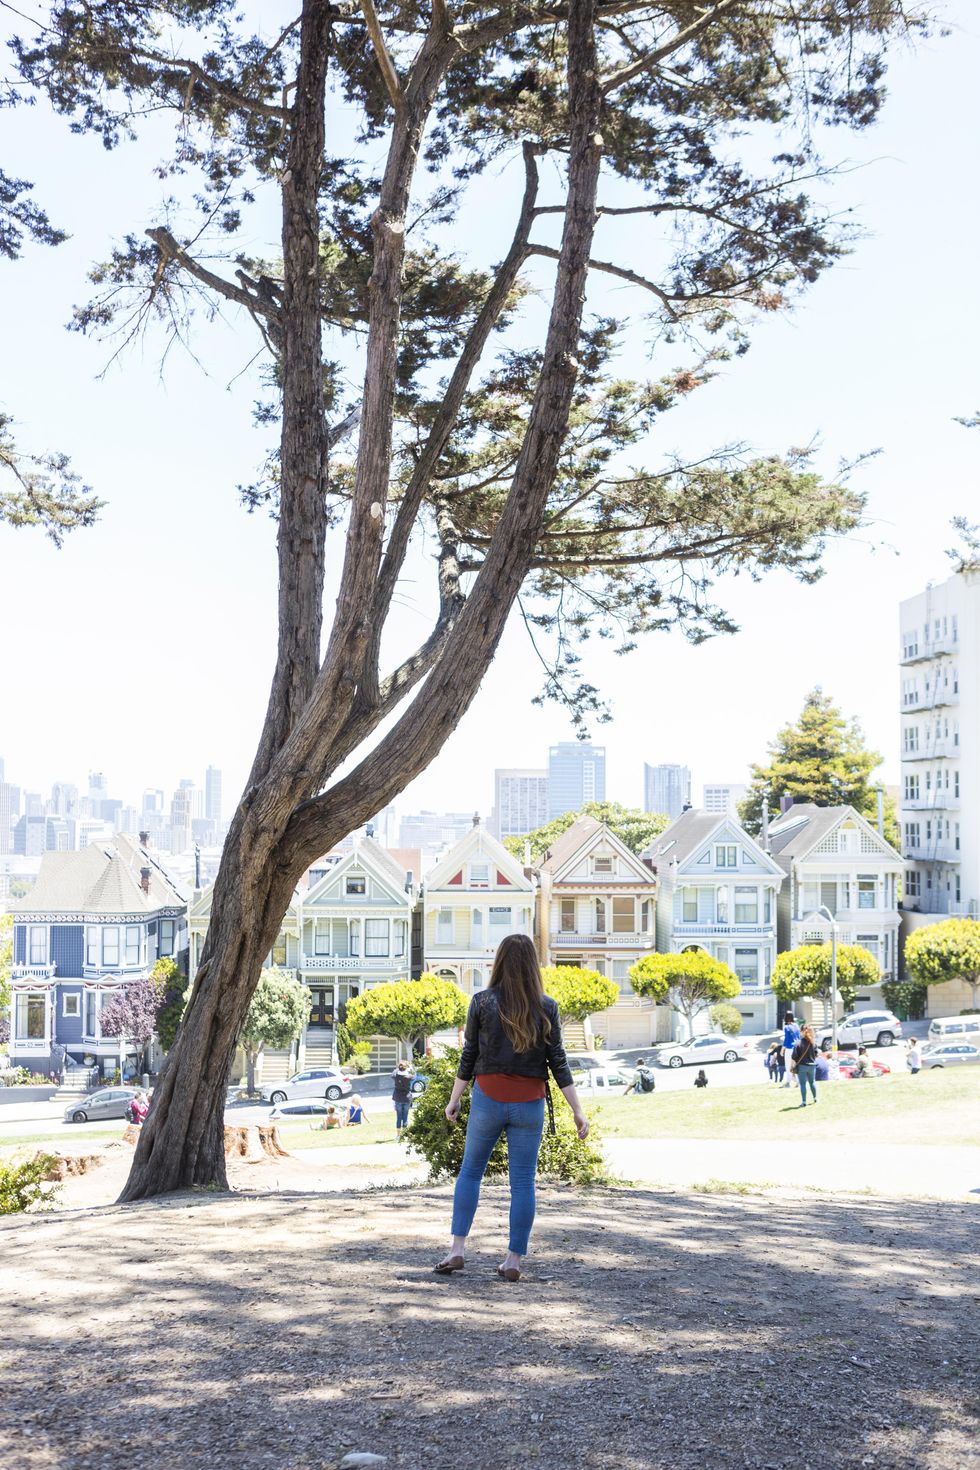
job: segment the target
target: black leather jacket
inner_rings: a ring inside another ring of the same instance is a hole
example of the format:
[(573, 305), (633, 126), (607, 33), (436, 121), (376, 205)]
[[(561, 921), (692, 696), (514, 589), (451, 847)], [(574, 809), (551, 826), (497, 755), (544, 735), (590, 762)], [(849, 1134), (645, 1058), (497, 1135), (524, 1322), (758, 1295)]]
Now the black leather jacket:
[(468, 1082), (475, 1076), (498, 1073), (546, 1079), (550, 1070), (559, 1088), (569, 1087), (573, 1080), (562, 1042), (560, 1020), (557, 1004), (551, 997), (545, 995), (543, 1005), (551, 1026), (549, 1038), (524, 1054), (514, 1050), (501, 1023), (495, 990), (486, 989), (474, 995), (471, 1001), (466, 1022), (464, 1045), (461, 1053), (457, 1077)]

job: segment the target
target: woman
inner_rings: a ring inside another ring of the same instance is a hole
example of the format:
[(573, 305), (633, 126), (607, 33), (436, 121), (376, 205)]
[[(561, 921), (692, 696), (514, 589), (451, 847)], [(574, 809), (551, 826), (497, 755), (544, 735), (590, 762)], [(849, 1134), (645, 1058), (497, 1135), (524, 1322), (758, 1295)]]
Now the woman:
[(346, 1122), (346, 1126), (355, 1125), (359, 1125), (369, 1121), (368, 1117), (364, 1109), (361, 1097), (357, 1094), (353, 1094), (347, 1111)]
[(396, 1130), (396, 1138), (400, 1136), (402, 1130), (408, 1126), (411, 1103), (411, 1083), (414, 1073), (408, 1063), (402, 1059), (397, 1065), (392, 1074), (393, 1080), (393, 1089), (392, 1098), (395, 1110)]
[(544, 1124), (546, 1086), (549, 1069), (572, 1109), (579, 1138), (586, 1139), (590, 1127), (576, 1092), (561, 1040), (560, 1022), (556, 1001), (545, 995), (536, 950), (529, 936), (513, 934), (503, 938), (498, 948), (488, 989), (474, 995), (469, 1008), (457, 1076), (445, 1114), (451, 1124), (458, 1120), (462, 1095), (475, 1075), (463, 1160), (455, 1189), (450, 1253), (433, 1269), (444, 1276), (464, 1268), (465, 1245), (478, 1204), (481, 1182), (491, 1154), (502, 1133), (507, 1135), (511, 1197), (509, 1250), (497, 1273), (510, 1282), (518, 1282), (535, 1214), (535, 1177)]
[(816, 1082), (816, 1066), (818, 1053), (814, 1028), (808, 1024), (802, 1027), (800, 1039), (793, 1048), (792, 1057), (801, 1092), (803, 1108), (807, 1105), (807, 1085), (809, 1085), (813, 1103), (817, 1103)]

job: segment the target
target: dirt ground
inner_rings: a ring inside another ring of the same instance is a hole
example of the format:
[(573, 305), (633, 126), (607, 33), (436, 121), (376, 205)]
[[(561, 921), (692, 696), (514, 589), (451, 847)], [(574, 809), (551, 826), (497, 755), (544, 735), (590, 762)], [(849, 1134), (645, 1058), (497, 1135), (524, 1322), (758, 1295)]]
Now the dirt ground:
[[(457, 1470), (461, 1464), (505, 1470), (531, 1464), (570, 1470), (698, 1470), (712, 1466), (794, 1470), (831, 1466), (945, 1470), (980, 1467), (980, 1213), (975, 1204), (622, 1190), (543, 1189), (528, 1276), (512, 1286), (493, 1273), (506, 1239), (506, 1190), (486, 1188), (465, 1274), (444, 1280), (430, 1273), (445, 1244), (450, 1190), (401, 1186), (347, 1193), (183, 1195), (144, 1205), (79, 1208), (0, 1222), (0, 1294), (8, 1304), (0, 1346), (0, 1462), (6, 1470), (102, 1470), (123, 1465), (141, 1470), (332, 1470), (348, 1452), (382, 1455), (390, 1470)], [(254, 1188), (276, 1188), (275, 1163), (246, 1173)]]

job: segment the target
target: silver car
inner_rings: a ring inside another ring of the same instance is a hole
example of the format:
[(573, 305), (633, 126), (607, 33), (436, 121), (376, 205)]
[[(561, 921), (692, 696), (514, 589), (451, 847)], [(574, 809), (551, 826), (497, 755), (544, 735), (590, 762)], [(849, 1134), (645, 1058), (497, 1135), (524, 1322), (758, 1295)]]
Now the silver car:
[(128, 1087), (113, 1087), (99, 1090), (83, 1098), (72, 1101), (65, 1109), (64, 1121), (78, 1123), (106, 1119), (122, 1119), (126, 1117), (126, 1110), (130, 1101), (140, 1093), (140, 1089)]
[(315, 1068), (303, 1070), (284, 1082), (265, 1084), (260, 1089), (260, 1096), (275, 1105), (298, 1098), (315, 1097), (335, 1101), (352, 1092), (351, 1081), (337, 1068)]
[[(845, 1048), (871, 1044), (879, 1046), (891, 1046), (896, 1038), (902, 1037), (902, 1024), (898, 1017), (889, 1011), (881, 1010), (866, 1010), (845, 1015), (838, 1023), (838, 1045)], [(818, 1040), (822, 1047), (830, 1046), (832, 1039), (832, 1029), (828, 1025), (820, 1029)]]
[(685, 1042), (661, 1046), (656, 1055), (660, 1063), (671, 1068), (677, 1068), (687, 1065), (701, 1065), (712, 1062), (733, 1062), (746, 1059), (751, 1044), (746, 1040), (717, 1033), (705, 1035)]
[(951, 1042), (932, 1047), (922, 1053), (921, 1064), (924, 1069), (931, 1069), (980, 1063), (980, 1046), (958, 1042)]

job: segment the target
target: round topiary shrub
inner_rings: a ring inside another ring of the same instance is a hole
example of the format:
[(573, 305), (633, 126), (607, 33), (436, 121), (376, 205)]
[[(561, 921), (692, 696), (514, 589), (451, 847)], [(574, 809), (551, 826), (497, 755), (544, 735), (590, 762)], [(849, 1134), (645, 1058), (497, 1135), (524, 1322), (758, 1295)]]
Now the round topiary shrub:
[(735, 1036), (740, 1033), (742, 1026), (742, 1014), (733, 1006), (725, 1003), (721, 1003), (710, 1007), (709, 1016), (712, 1027), (726, 1035)]
[[(425, 1158), (430, 1168), (430, 1180), (453, 1178), (458, 1174), (463, 1158), (471, 1088), (462, 1096), (459, 1120), (453, 1125), (444, 1117), (458, 1068), (459, 1051), (448, 1047), (443, 1057), (420, 1060), (418, 1071), (427, 1078), (427, 1089), (414, 1101), (409, 1126), (403, 1134), (404, 1141)], [(555, 1135), (550, 1135), (546, 1126), (538, 1161), (538, 1176), (578, 1184), (601, 1183), (607, 1176), (594, 1121), (588, 1138), (583, 1141), (578, 1138), (570, 1110), (561, 1096), (555, 1096)], [(502, 1136), (490, 1158), (485, 1178), (506, 1176), (508, 1167), (506, 1137)]]

